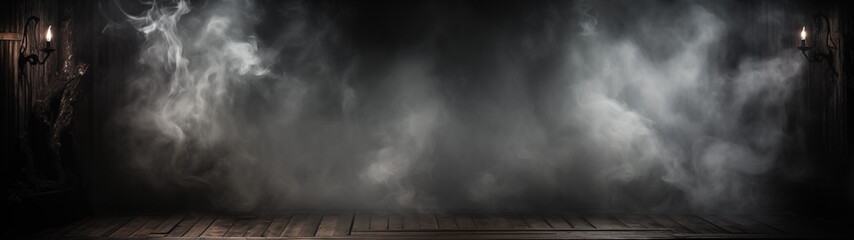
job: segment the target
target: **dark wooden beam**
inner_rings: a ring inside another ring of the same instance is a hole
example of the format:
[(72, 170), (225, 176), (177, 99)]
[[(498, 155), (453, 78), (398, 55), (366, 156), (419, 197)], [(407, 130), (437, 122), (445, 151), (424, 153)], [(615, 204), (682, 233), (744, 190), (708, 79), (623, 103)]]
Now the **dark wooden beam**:
[(20, 41), (22, 38), (21, 34), (17, 33), (0, 33), (0, 41)]

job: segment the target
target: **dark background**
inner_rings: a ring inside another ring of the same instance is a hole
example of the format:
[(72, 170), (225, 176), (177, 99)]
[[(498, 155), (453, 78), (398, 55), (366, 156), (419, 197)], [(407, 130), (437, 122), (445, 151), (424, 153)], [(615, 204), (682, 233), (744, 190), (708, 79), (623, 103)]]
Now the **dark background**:
[[(25, 219), (19, 223), (30, 228), (91, 213), (127, 213), (217, 208), (206, 204), (198, 193), (177, 191), (167, 194), (150, 194), (159, 191), (115, 171), (119, 154), (113, 145), (115, 136), (106, 127), (121, 106), (127, 86), (124, 74), (133, 70), (142, 38), (136, 31), (119, 23), (123, 16), (116, 10), (114, 1), (46, 1), (4, 1), (0, 13), (0, 33), (20, 33), (27, 16), (38, 16), (44, 24), (52, 24), (59, 33), (59, 21), (72, 19), (72, 35), (58, 34), (56, 42), (64, 38), (71, 38), (77, 60), (91, 65), (82, 82), (69, 138), (74, 148), (66, 153), (68, 167), (80, 177), (80, 183), (70, 190), (59, 193), (25, 195), (19, 199), (12, 199), (12, 185), (19, 180), (21, 154), (18, 133), (30, 117), (33, 97), (46, 86), (61, 65), (59, 51), (43, 65), (26, 67), (28, 78), (24, 83), (17, 79), (17, 52), (20, 41), (0, 41), (0, 105), (2, 109), (2, 145), (3, 196), (10, 196), (3, 206), (5, 219)], [(851, 73), (854, 69), (851, 51), (845, 47), (851, 42), (854, 20), (846, 11), (852, 7), (843, 1), (737, 1), (720, 4), (735, 18), (743, 15), (747, 27), (753, 13), (778, 17), (796, 27), (811, 22), (813, 14), (822, 13), (828, 16), (838, 48), (836, 58), (839, 77), (834, 79), (825, 72), (826, 63), (810, 63), (788, 109), (787, 137), (779, 166), (796, 166), (808, 169), (809, 177), (796, 181), (772, 178), (771, 189), (780, 203), (776, 208), (780, 211), (824, 216), (850, 214), (854, 209), (854, 175), (851, 119), (852, 115)], [(365, 69), (382, 68), (396, 51), (408, 48), (427, 37), (437, 37), (436, 42), (455, 42), (441, 46), (446, 70), (455, 66), (475, 66), (479, 69), (488, 69), (477, 59), (492, 54), (483, 44), (501, 34), (502, 28), (520, 32), (537, 31), (537, 27), (514, 21), (529, 16), (531, 12), (572, 3), (543, 1), (474, 1), (452, 2), (380, 1), (313, 1), (306, 3), (310, 13), (332, 21), (343, 30), (340, 34), (344, 40), (334, 50), (344, 56), (327, 62), (343, 64), (348, 54), (359, 54), (368, 60)], [(775, 45), (733, 43), (729, 48), (758, 56), (775, 52)], [(763, 29), (754, 32), (756, 39), (774, 41), (781, 32), (790, 33), (793, 29)], [(547, 55), (532, 63), (535, 74), (557, 68)], [(465, 96), (454, 92), (469, 93), (489, 83), (475, 82), (448, 90), (450, 96)], [(264, 30), (288, 19), (277, 19), (261, 22), (257, 31), (260, 39), (269, 39)], [(266, 1), (259, 3), (269, 9), (285, 7), (291, 2)], [(628, 4), (615, 4), (616, 8), (632, 6), (642, 11), (655, 11), (644, 7), (647, 1)], [(145, 7), (131, 2), (122, 5), (129, 12), (142, 11)], [(299, 75), (318, 74), (310, 69), (284, 69)], [(800, 43), (794, 34), (787, 44), (793, 49)], [(43, 42), (43, 33), (35, 32), (31, 42)], [(437, 36), (433, 33), (439, 25), (445, 30)], [(201, 6), (207, 3), (199, 0), (193, 5)], [(809, 163), (787, 165), (787, 162)], [(370, 70), (360, 74), (371, 75)]]

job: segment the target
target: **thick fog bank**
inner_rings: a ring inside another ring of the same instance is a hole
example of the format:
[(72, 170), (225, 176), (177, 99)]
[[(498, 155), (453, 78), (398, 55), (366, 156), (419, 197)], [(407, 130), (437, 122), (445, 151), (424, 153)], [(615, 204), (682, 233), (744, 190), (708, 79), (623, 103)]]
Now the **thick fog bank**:
[[(149, 4), (111, 1), (102, 11), (123, 11), (124, 19), (113, 19), (103, 32), (133, 32), (143, 39), (133, 70), (120, 78), (127, 82), (121, 109), (110, 124), (127, 178), (141, 179), (157, 193), (182, 193), (209, 201), (210, 206), (234, 210), (269, 208), (615, 208), (657, 211), (674, 209), (739, 211), (769, 204), (767, 186), (786, 138), (786, 110), (804, 62), (796, 49), (773, 42), (759, 42), (750, 36), (757, 29), (784, 29), (780, 20), (757, 14), (745, 15), (735, 2), (652, 1), (496, 2), (399, 2), (157, 1)], [(759, 44), (773, 51), (760, 56), (741, 49)]]

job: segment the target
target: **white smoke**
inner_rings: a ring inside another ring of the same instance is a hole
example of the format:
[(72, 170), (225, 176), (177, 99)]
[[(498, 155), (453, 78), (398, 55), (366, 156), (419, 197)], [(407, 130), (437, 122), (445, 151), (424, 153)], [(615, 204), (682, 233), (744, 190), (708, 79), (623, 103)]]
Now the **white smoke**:
[(582, 29), (580, 35), (585, 36), (594, 36), (596, 33), (596, 28), (598, 21), (596, 17), (591, 14), (592, 7), (586, 4), (581, 3), (577, 8), (577, 12), (580, 16), (580, 20), (578, 24)]
[[(692, 7), (681, 16), (675, 16), (674, 21), (687, 26), (681, 27), (656, 25), (650, 22), (639, 23), (667, 29), (674, 34), (658, 37), (672, 48), (680, 50), (664, 58), (649, 58), (633, 38), (618, 38), (595, 36), (580, 47), (571, 49), (568, 69), (574, 69), (570, 74), (569, 98), (564, 114), (569, 127), (582, 129), (584, 141), (588, 143), (602, 170), (600, 183), (621, 183), (660, 179), (682, 191), (693, 207), (707, 209), (725, 206), (733, 207), (755, 204), (749, 196), (761, 191), (758, 179), (772, 167), (783, 137), (784, 118), (782, 110), (800, 70), (801, 63), (789, 52), (781, 53), (769, 59), (757, 60), (743, 59), (735, 76), (722, 75), (725, 69), (716, 68), (713, 46), (720, 43), (725, 35), (725, 22), (701, 7)], [(597, 67), (576, 68), (584, 65)], [(655, 32), (646, 32), (654, 36)]]
[[(122, 121), (129, 121), (133, 145), (128, 156), (132, 157), (134, 166), (152, 175), (152, 182), (159, 184), (173, 182), (182, 185), (204, 185), (231, 193), (217, 196), (213, 201), (228, 204), (247, 203), (242, 199), (229, 199), (234, 193), (253, 200), (261, 192), (250, 184), (253, 173), (240, 171), (252, 171), (257, 160), (244, 145), (248, 134), (238, 124), (243, 121), (234, 115), (236, 90), (247, 86), (246, 82), (272, 76), (259, 55), (256, 39), (249, 30), (251, 19), (235, 17), (243, 11), (251, 11), (253, 6), (238, 2), (224, 2), (212, 10), (213, 14), (203, 16), (204, 20), (187, 23), (181, 20), (191, 11), (188, 1), (163, 2), (153, 1), (150, 9), (137, 16), (129, 15), (128, 21), (145, 36), (146, 40), (139, 57), (141, 75), (132, 77), (132, 93), (136, 97), (123, 114)], [(238, 205), (239, 209), (252, 207), (251, 202), (248, 206)]]
[[(711, 209), (757, 205), (762, 201), (763, 182), (778, 156), (786, 122), (783, 111), (801, 67), (793, 51), (762, 58), (739, 57), (736, 70), (723, 67), (720, 48), (732, 24), (704, 7), (686, 3), (663, 7), (674, 11), (639, 13), (607, 12), (597, 4), (581, 3), (576, 6), (548, 10), (576, 13), (575, 19), (528, 21), (533, 27), (519, 38), (515, 32), (481, 33), (487, 36), (469, 45), (444, 32), (459, 26), (449, 22), (428, 31), (425, 38), (385, 55), (353, 46), (352, 35), (337, 25), (347, 21), (318, 13), (307, 2), (267, 3), (263, 8), (250, 1), (212, 1), (193, 9), (188, 1), (156, 1), (142, 14), (126, 13), (127, 20), (144, 38), (135, 72), (129, 73), (129, 102), (114, 122), (123, 129), (121, 148), (135, 172), (156, 187), (201, 191), (216, 206), (245, 211), (260, 207), (460, 207), (619, 207), (634, 205), (653, 209), (676, 207)], [(538, 67), (547, 56), (554, 69)], [(453, 57), (465, 48), (476, 48), (463, 57)], [(619, 26), (608, 25), (608, 18), (618, 18)], [(478, 22), (458, 15), (460, 22)], [(558, 19), (563, 14), (547, 14)]]
[(395, 72), (389, 77), (397, 80), (394, 87), (396, 100), (392, 107), (395, 116), (392, 121), (384, 123), (379, 132), (380, 148), (369, 153), (367, 161), (368, 165), (364, 171), (363, 176), (369, 184), (379, 184), (385, 187), (390, 194), (386, 202), (399, 206), (426, 208), (427, 202), (419, 202), (417, 191), (407, 177), (415, 171), (428, 167), (422, 164), (418, 167), (419, 161), (431, 161), (433, 146), (433, 134), (441, 123), (443, 111), (441, 101), (432, 97), (436, 94), (432, 91), (433, 87), (427, 85), (435, 81), (428, 79), (419, 78), (416, 76), (429, 76), (424, 71), (428, 70), (429, 66), (422, 63), (411, 63), (403, 59), (400, 67), (394, 67), (400, 72)]

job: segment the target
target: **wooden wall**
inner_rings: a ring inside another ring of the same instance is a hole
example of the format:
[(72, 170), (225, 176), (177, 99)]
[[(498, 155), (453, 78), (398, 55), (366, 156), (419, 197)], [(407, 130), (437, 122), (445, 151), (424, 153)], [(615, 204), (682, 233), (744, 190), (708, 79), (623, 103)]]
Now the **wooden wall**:
[[(852, 4), (842, 1), (821, 4), (809, 3), (802, 3), (801, 16), (806, 27), (816, 29), (816, 24), (813, 15), (817, 13), (825, 14), (829, 18), (831, 30), (831, 38), (837, 47), (833, 60), (838, 77), (826, 71), (830, 65), (828, 61), (820, 62), (810, 62), (803, 78), (802, 88), (798, 89), (798, 116), (793, 123), (795, 132), (791, 133), (796, 138), (794, 147), (800, 148), (803, 153), (797, 156), (809, 162), (805, 167), (812, 173), (799, 190), (810, 194), (799, 194), (807, 205), (826, 211), (842, 208), (849, 212), (854, 212), (854, 207), (849, 204), (854, 198), (854, 177), (854, 144), (852, 140), (854, 129), (851, 125), (851, 120), (854, 115), (854, 106), (850, 103), (852, 99), (852, 73), (853, 69), (851, 55), (851, 50), (846, 48), (846, 43), (852, 43), (852, 26), (854, 19), (843, 9), (851, 9)], [(813, 51), (827, 52), (825, 36), (816, 36), (818, 33), (809, 33), (814, 37), (820, 37), (819, 41), (810, 42)]]
[[(45, 87), (50, 76), (57, 71), (60, 61), (55, 52), (43, 65), (27, 66), (23, 69), (28, 78), (24, 80), (19, 79), (18, 66), (19, 48), (23, 42), (16, 40), (0, 40), (0, 65), (2, 69), (0, 73), (0, 107), (2, 114), (0, 121), (2, 136), (2, 144), (0, 150), (3, 154), (2, 166), (4, 175), (8, 181), (8, 171), (14, 171), (15, 159), (21, 157), (16, 154), (19, 144), (18, 140), (19, 130), (25, 127), (31, 110), (30, 106), (35, 99), (37, 93)], [(57, 1), (9, 1), (2, 3), (0, 10), (0, 33), (22, 33), (24, 23), (31, 15), (40, 18), (39, 24), (31, 24), (28, 36), (30, 47), (24, 55), (37, 54), (44, 56), (38, 49), (45, 46), (45, 33), (48, 25), (52, 25), (55, 34), (59, 23), (57, 17)], [(53, 43), (57, 43), (62, 36), (55, 36)]]

